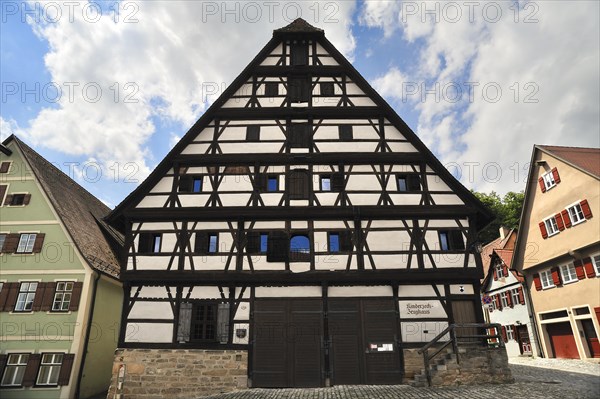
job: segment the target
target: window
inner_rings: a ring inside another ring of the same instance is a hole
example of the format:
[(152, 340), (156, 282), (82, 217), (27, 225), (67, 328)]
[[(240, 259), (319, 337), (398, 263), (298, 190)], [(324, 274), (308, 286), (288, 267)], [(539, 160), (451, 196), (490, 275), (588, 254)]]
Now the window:
[(494, 269), (495, 269), (496, 277), (499, 278), (504, 277), (504, 270), (502, 262), (497, 262), (496, 264), (495, 262)]
[(198, 193), (202, 191), (203, 185), (203, 177), (196, 175), (197, 176), (184, 174), (180, 176), (178, 184), (178, 191), (186, 193)]
[(328, 251), (332, 253), (335, 253), (340, 252), (340, 248), (339, 233), (329, 233), (328, 242)]
[(262, 253), (266, 253), (268, 248), (268, 234), (264, 233), (260, 234), (260, 252)]
[(10, 168), (11, 162), (9, 161), (4, 162), (0, 163), (0, 173), (8, 173)]
[(500, 295), (502, 307), (505, 308), (509, 306), (508, 293), (509, 292), (505, 291), (500, 294)]
[(567, 208), (573, 226), (584, 221), (585, 217), (580, 203), (578, 203), (574, 205)]
[(320, 178), (320, 187), (321, 191), (331, 191), (331, 176), (327, 175), (321, 175)]
[(520, 300), (519, 289), (517, 288), (510, 290), (511, 297), (511, 301), (513, 305), (519, 304), (520, 302)]
[(592, 263), (593, 263), (596, 274), (596, 275), (600, 275), (600, 253), (599, 255), (593, 256), (592, 257)]
[(300, 261), (298, 262), (306, 261), (310, 261), (310, 241), (308, 235), (293, 235), (290, 241), (290, 261)]
[(505, 327), (507, 338), (507, 340), (514, 340), (515, 338), (513, 329), (513, 325), (509, 325), (505, 326)]
[(36, 282), (21, 282), (14, 310), (16, 312), (27, 312), (32, 311), (32, 306), (33, 304), (38, 283)]
[(353, 139), (353, 129), (352, 125), (341, 125), (338, 127), (339, 133), (339, 137), (341, 141), (352, 141)]
[(52, 311), (59, 312), (68, 311), (71, 300), (72, 293), (73, 289), (73, 282), (58, 282), (56, 288), (52, 307)]
[(288, 141), (291, 148), (309, 148), (311, 144), (312, 140), (312, 129), (308, 123), (296, 123), (290, 125), (288, 136)]
[(465, 249), (462, 232), (459, 230), (447, 230), (445, 231), (440, 231), (439, 233), (440, 247), (442, 251), (456, 251)]
[(33, 251), (34, 246), (37, 234), (21, 234), (20, 237), (16, 253), (32, 253)]
[(270, 192), (275, 192), (279, 191), (279, 177), (276, 175), (269, 175), (267, 178), (267, 191)]
[(312, 183), (307, 170), (299, 169), (290, 171), (288, 181), (287, 180), (286, 185), (289, 195), (289, 199), (294, 200), (303, 200), (309, 199), (310, 193), (310, 184)]
[(573, 263), (569, 263), (571, 264), (563, 265), (560, 268), (563, 283), (569, 283), (573, 282), (578, 281), (578, 280), (575, 267)]
[(258, 142), (260, 139), (260, 126), (256, 125), (252, 125), (247, 127), (246, 134), (246, 140), (250, 142)]
[(63, 354), (42, 354), (36, 385), (58, 385), (58, 380), (62, 363), (63, 358)]
[(217, 341), (217, 317), (216, 304), (212, 303), (194, 303), (192, 311), (191, 334), (191, 340), (196, 341)]
[(554, 287), (554, 284), (552, 276), (551, 270), (546, 270), (539, 273), (542, 286), (543, 289)]
[(321, 82), (320, 85), (320, 92), (321, 96), (334, 96), (334, 83), (332, 82)]
[(293, 42), (291, 45), (291, 66), (302, 66), (307, 65), (308, 61), (308, 46), (306, 43), (298, 42)]
[(26, 195), (24, 194), (13, 194), (12, 197), (10, 204), (10, 206), (18, 206), (25, 205), (25, 199)]
[(216, 233), (210, 233), (208, 236), (208, 252), (210, 253), (214, 253), (218, 252), (218, 234)]
[(198, 193), (202, 191), (202, 185), (203, 181), (202, 177), (195, 177), (194, 179), (193, 177), (192, 192), (194, 193)]
[(311, 90), (311, 82), (310, 78), (306, 77), (290, 77), (288, 81), (288, 96), (290, 102), (295, 103), (308, 102), (310, 98)]
[(265, 83), (265, 96), (270, 97), (274, 97), (279, 95), (279, 84), (276, 82), (269, 82)]
[(397, 185), (398, 191), (403, 192), (411, 192), (420, 191), (421, 189), (420, 177), (416, 174), (401, 174), (397, 176)]
[(161, 253), (161, 248), (162, 234), (158, 233), (140, 233), (139, 240), (138, 249), (138, 253), (146, 254), (151, 253)]
[(553, 176), (553, 174), (550, 170), (550, 172), (545, 173), (542, 177), (546, 190), (547, 190), (555, 186), (556, 184), (555, 180)]
[(2, 249), (4, 245), (4, 243), (6, 239), (6, 234), (0, 234), (0, 252), (2, 252)]
[(21, 386), (28, 360), (29, 360), (29, 354), (8, 354), (6, 363), (1, 383), (2, 386)]
[(559, 229), (557, 224), (556, 219), (553, 215), (552, 217), (545, 219), (544, 222), (549, 237), (556, 234), (559, 233)]
[(493, 311), (498, 309), (496, 302), (492, 297), (492, 300), (490, 304), (491, 310)]

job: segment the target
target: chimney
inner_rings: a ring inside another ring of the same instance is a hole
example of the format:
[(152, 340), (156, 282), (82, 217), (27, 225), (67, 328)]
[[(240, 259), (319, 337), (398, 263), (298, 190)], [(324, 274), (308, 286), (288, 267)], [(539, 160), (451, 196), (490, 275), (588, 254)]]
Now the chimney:
[(503, 226), (500, 226), (499, 231), (500, 237), (502, 240), (506, 238), (506, 234), (507, 235), (509, 231), (510, 230)]

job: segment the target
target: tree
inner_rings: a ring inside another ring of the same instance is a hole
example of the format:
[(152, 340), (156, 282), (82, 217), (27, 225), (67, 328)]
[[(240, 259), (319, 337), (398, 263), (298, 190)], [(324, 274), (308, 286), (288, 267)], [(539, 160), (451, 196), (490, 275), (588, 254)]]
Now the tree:
[(518, 228), (524, 199), (524, 191), (518, 192), (509, 192), (501, 198), (496, 192), (486, 193), (482, 193), (473, 191), (474, 195), (487, 207), (491, 210), (496, 219), (490, 223), (487, 227), (480, 232), (478, 238), (483, 243), (487, 243), (497, 238), (499, 233), (500, 225), (510, 229), (514, 228)]

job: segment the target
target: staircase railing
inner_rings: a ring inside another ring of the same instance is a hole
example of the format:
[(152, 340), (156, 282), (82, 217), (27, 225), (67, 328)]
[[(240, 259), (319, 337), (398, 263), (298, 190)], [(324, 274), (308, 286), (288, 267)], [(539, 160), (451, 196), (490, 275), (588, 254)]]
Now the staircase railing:
[[(423, 355), (426, 379), (429, 387), (431, 384), (430, 362), (434, 358), (451, 344), (453, 352), (456, 356), (457, 363), (460, 363), (458, 352), (458, 347), (459, 343), (464, 343), (473, 344), (480, 343), (485, 346), (495, 346), (504, 347), (504, 343), (500, 334), (501, 324), (467, 323), (460, 324), (451, 324), (422, 348), (418, 350), (418, 353)], [(482, 329), (486, 334), (476, 334), (472, 335), (460, 334), (457, 337), (456, 330), (465, 328), (474, 329)], [(450, 338), (432, 353), (429, 353), (429, 349), (448, 334)], [(494, 330), (494, 335), (488, 332)]]

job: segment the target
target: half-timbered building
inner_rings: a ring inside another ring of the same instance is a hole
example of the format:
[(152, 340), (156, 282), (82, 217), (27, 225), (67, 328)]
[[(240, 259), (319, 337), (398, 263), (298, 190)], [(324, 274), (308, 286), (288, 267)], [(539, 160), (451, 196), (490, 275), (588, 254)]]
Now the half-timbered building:
[(482, 266), (476, 243), (477, 232), (491, 220), (490, 213), (444, 167), (397, 114), (319, 30), (300, 19), (275, 32), (269, 42), (162, 161), (148, 178), (114, 210), (107, 220), (126, 234), (121, 275), (125, 288), (122, 326), (115, 364), (115, 389), (124, 389), (132, 370), (128, 363), (155, 365), (175, 357), (187, 367), (178, 371), (180, 391), (188, 384), (212, 384), (209, 376), (221, 376), (219, 389), (231, 389), (234, 385), (256, 387), (314, 387), (341, 384), (399, 384), (424, 366), (416, 350), (453, 322), (484, 322), (479, 297)]

